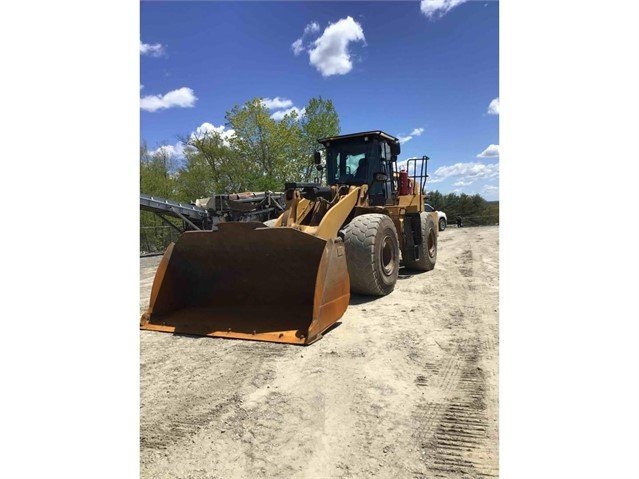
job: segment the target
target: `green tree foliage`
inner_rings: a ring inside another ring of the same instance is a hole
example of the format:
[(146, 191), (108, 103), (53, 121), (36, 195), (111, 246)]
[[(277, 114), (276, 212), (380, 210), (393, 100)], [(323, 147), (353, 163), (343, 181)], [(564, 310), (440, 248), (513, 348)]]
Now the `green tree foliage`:
[[(310, 99), (301, 116), (294, 109), (280, 120), (274, 120), (260, 98), (255, 98), (242, 105), (236, 105), (226, 113), (227, 128), (224, 132), (212, 131), (202, 132), (198, 131), (180, 139), (184, 147), (184, 160), (179, 164), (167, 149), (158, 149), (152, 155), (144, 144), (140, 150), (140, 192), (189, 203), (195, 199), (214, 195), (247, 191), (282, 191), (286, 181), (309, 181), (315, 171), (313, 167), (313, 153), (317, 146), (317, 139), (339, 134), (339, 118), (332, 102), (319, 97)], [(142, 211), (141, 216), (141, 227), (140, 234), (141, 250), (161, 250), (168, 238), (173, 239), (174, 231), (153, 214)], [(180, 225), (181, 221), (170, 219), (173, 224)]]
[(176, 175), (176, 199), (186, 201), (216, 193), (228, 193), (246, 191), (282, 190), (286, 181), (309, 181), (313, 172), (313, 156), (318, 138), (339, 134), (339, 118), (331, 101), (320, 98), (311, 98), (305, 109), (305, 115), (300, 116), (294, 109), (280, 120), (274, 120), (260, 98), (255, 98), (242, 105), (236, 105), (226, 113), (227, 126), (233, 135), (212, 131), (201, 134), (193, 134), (188, 138), (184, 138), (186, 163)]
[(161, 150), (151, 155), (145, 144), (140, 147), (140, 190), (144, 193), (166, 197), (172, 197), (174, 193), (174, 180), (171, 175), (173, 167), (173, 159), (168, 152)]
[(314, 173), (313, 154), (318, 145), (316, 140), (326, 137), (339, 135), (340, 131), (339, 117), (331, 100), (326, 100), (320, 97), (311, 99), (305, 108), (305, 116), (301, 119), (302, 137), (302, 150), (303, 160), (305, 164), (304, 180), (309, 181)]
[(301, 168), (300, 163), (301, 131), (297, 115), (294, 111), (286, 115), (282, 120), (278, 121), (271, 118), (268, 111), (259, 98), (255, 98), (241, 106), (237, 105), (227, 113), (226, 118), (229, 126), (236, 133), (229, 140), (231, 147), (237, 154), (236, 161), (243, 165), (240, 172), (242, 181), (247, 185), (246, 189), (263, 190), (281, 190), (285, 181), (293, 181), (301, 179), (300, 172)]
[(473, 195), (449, 193), (443, 196), (438, 190), (428, 192), (427, 201), (434, 209), (446, 212), (449, 224), (454, 224), (458, 216), (462, 217), (464, 225), (493, 225), (499, 223), (499, 213), (498, 202), (488, 202), (478, 194)]
[[(174, 167), (174, 160), (166, 150), (159, 150), (152, 155), (144, 144), (140, 149), (140, 191), (152, 195), (168, 198), (175, 197), (175, 178), (173, 173)], [(140, 251), (161, 251), (170, 241), (174, 241), (176, 233), (174, 229), (164, 223), (151, 212), (140, 211)], [(175, 225), (179, 227), (181, 222), (172, 220)]]
[(176, 199), (183, 201), (192, 201), (197, 198), (206, 197), (218, 193), (241, 191), (245, 189), (241, 177), (242, 165), (238, 160), (237, 154), (229, 145), (227, 140), (215, 131), (201, 134), (192, 134), (190, 138), (184, 139), (186, 163), (178, 172), (176, 179)]

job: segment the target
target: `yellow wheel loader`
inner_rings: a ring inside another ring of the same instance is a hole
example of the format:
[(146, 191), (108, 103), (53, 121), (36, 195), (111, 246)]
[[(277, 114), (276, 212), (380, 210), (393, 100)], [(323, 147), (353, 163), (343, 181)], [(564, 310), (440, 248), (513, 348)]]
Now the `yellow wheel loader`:
[(379, 130), (319, 139), (324, 148), (325, 166), (318, 150), (314, 157), (319, 172), (326, 171), (325, 186), (315, 183), (289, 183), (285, 185), (286, 208), (279, 218), (266, 223), (256, 222), (219, 223), (209, 231), (187, 231), (168, 247), (156, 272), (148, 308), (141, 318), (141, 329), (185, 334), (303, 344), (308, 344), (316, 340), (343, 315), (349, 303), (350, 293), (383, 296), (393, 291), (402, 259), (405, 268), (426, 271), (433, 269), (437, 254), (437, 213), (424, 213), (424, 190), (428, 157), (410, 158), (400, 172), (397, 167), (397, 156), (400, 152), (400, 140)]

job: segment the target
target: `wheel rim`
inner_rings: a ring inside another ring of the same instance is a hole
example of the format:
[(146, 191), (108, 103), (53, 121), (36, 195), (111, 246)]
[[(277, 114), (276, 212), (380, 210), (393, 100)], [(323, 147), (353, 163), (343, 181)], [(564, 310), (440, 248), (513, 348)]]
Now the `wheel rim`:
[(380, 258), (381, 262), (382, 270), (386, 276), (390, 276), (393, 272), (395, 268), (395, 250), (391, 236), (385, 236), (383, 241), (381, 253)]
[(428, 244), (427, 242), (428, 249), (428, 253), (431, 258), (435, 256), (436, 250), (436, 240), (434, 232), (431, 231), (428, 237)]

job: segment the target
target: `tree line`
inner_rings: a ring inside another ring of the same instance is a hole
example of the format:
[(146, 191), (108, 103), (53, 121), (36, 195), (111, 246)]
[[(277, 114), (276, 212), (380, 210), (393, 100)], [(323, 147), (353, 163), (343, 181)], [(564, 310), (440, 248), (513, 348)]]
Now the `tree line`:
[[(285, 181), (310, 181), (314, 173), (313, 156), (319, 138), (340, 134), (339, 118), (332, 101), (319, 97), (310, 99), (302, 116), (294, 109), (278, 120), (272, 118), (261, 98), (255, 98), (226, 112), (226, 131), (195, 132), (179, 139), (184, 146), (184, 159), (177, 158), (164, 148), (151, 153), (144, 144), (140, 150), (140, 189), (145, 193), (187, 202), (214, 194), (225, 194), (246, 191), (282, 191)], [(227, 134), (232, 129), (234, 134)]]
[[(313, 161), (313, 154), (317, 147), (317, 139), (340, 134), (340, 119), (331, 100), (318, 97), (309, 99), (302, 115), (294, 108), (280, 119), (274, 119), (260, 97), (252, 99), (227, 111), (225, 129), (196, 131), (179, 139), (183, 147), (183, 157), (177, 157), (168, 149), (149, 150), (144, 143), (140, 148), (140, 192), (187, 203), (216, 194), (226, 194), (247, 191), (282, 191), (286, 181), (311, 181), (316, 174)], [(479, 195), (453, 194), (443, 195), (437, 191), (429, 193), (429, 204), (445, 212), (451, 224), (461, 215), (465, 224), (495, 224), (498, 220), (498, 205), (490, 204)], [(168, 239), (173, 241), (175, 233), (151, 213), (141, 211), (141, 250), (161, 249)], [(176, 226), (180, 227), (182, 222), (175, 220)]]
[(461, 217), (464, 225), (470, 226), (485, 225), (496, 225), (499, 221), (499, 202), (489, 202), (478, 194), (473, 195), (450, 193), (445, 195), (436, 190), (427, 193), (427, 202), (435, 209), (446, 213), (449, 224), (454, 224), (457, 217)]
[[(187, 203), (216, 194), (227, 194), (248, 191), (282, 191), (285, 181), (310, 181), (315, 173), (313, 155), (319, 138), (340, 134), (339, 117), (331, 100), (318, 97), (309, 100), (301, 115), (294, 108), (280, 119), (274, 119), (260, 98), (252, 99), (227, 111), (225, 129), (197, 131), (178, 139), (183, 146), (183, 158), (177, 157), (168, 149), (159, 148), (152, 153), (144, 143), (140, 149), (140, 192)], [(145, 251), (161, 251), (168, 243), (176, 239), (176, 231), (150, 212), (140, 211), (140, 250)], [(169, 218), (170, 222), (181, 228), (181, 221)]]

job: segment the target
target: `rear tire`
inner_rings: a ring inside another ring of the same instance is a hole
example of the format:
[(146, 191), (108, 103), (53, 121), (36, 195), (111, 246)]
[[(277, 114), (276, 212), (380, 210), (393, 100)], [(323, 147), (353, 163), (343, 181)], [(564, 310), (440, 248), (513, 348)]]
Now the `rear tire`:
[(365, 214), (356, 217), (344, 228), (343, 232), (346, 255), (352, 293), (366, 295), (383, 296), (392, 292), (397, 280), (400, 260), (398, 235), (394, 223), (386, 214)]
[(444, 231), (446, 227), (446, 221), (444, 218), (440, 218), (439, 221), (439, 231)]
[(416, 261), (405, 261), (404, 264), (406, 268), (419, 271), (429, 271), (435, 268), (437, 256), (437, 233), (435, 230), (435, 225), (433, 220), (428, 213), (422, 212), (420, 215), (420, 220), (422, 231), (422, 244), (420, 248), (420, 259)]

